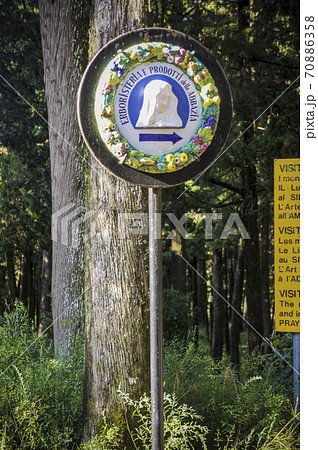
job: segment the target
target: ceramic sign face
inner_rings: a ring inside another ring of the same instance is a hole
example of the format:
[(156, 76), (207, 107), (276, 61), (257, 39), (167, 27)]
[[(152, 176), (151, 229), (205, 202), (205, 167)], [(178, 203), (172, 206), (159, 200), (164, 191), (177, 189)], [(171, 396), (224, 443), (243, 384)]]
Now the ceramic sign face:
[(103, 48), (93, 60), (83, 76), (78, 99), (78, 117), (82, 133), (87, 144), (95, 157), (108, 169), (116, 175), (133, 183), (148, 186), (166, 187), (179, 184), (196, 175), (209, 166), (221, 150), (229, 131), (232, 111), (230, 89), (222, 70), (212, 55), (200, 44), (188, 36), (172, 30), (151, 28), (143, 30), (138, 30), (119, 37)]
[(122, 51), (107, 65), (100, 79), (96, 94), (95, 113), (101, 137), (110, 151), (125, 164), (140, 171), (152, 173), (167, 173), (179, 170), (198, 159), (212, 141), (217, 127), (220, 99), (214, 80), (206, 67), (189, 50), (161, 42), (139, 43)]

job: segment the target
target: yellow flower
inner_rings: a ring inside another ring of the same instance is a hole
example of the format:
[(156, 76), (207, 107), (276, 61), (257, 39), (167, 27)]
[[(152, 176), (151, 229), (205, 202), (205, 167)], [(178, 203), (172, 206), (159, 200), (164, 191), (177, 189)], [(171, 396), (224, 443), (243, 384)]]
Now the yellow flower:
[(169, 162), (174, 162), (175, 157), (174, 156), (173, 154), (167, 154), (166, 157), (166, 161)]
[(174, 162), (169, 162), (169, 165), (168, 163), (167, 167), (169, 171), (174, 171), (176, 170), (176, 166)]
[(212, 99), (212, 100), (218, 107), (220, 104), (220, 98), (217, 94), (217, 96), (214, 96)]
[(210, 106), (213, 102), (212, 98), (211, 97), (214, 87), (213, 83), (208, 83), (208, 84), (202, 87), (200, 94), (204, 101), (204, 106), (206, 107)]
[(206, 77), (208, 74), (209, 73), (207, 69), (203, 69), (202, 72), (203, 77)]
[(194, 82), (197, 84), (198, 84), (202, 81), (202, 77), (200, 75), (196, 75), (194, 78)]
[(183, 153), (180, 154), (180, 160), (183, 164), (184, 163), (188, 160), (188, 156), (187, 154), (183, 152)]

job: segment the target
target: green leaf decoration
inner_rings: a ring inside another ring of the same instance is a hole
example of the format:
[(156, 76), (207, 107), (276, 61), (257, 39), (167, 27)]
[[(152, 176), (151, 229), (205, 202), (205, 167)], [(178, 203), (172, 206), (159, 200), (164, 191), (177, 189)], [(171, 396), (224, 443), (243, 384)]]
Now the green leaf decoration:
[(210, 127), (206, 127), (206, 128), (199, 130), (198, 135), (199, 133), (202, 137), (203, 144), (204, 143), (209, 143), (212, 139), (212, 131)]
[(152, 49), (151, 53), (159, 60), (161, 60), (165, 59), (163, 55), (162, 50), (165, 46), (166, 45), (162, 44), (157, 46), (156, 46)]
[(129, 153), (130, 156), (135, 157), (139, 156), (141, 157), (145, 156), (145, 153), (143, 152), (141, 152), (137, 150), (131, 150)]
[(149, 158), (154, 161), (156, 161), (162, 156), (160, 155), (147, 155), (147, 158)]
[(158, 162), (157, 167), (160, 171), (166, 171), (167, 169), (167, 165), (163, 163), (159, 163)]
[(154, 165), (155, 163), (155, 161), (149, 158), (145, 157), (141, 158), (140, 157), (140, 162), (143, 164), (150, 165)]
[(109, 84), (114, 85), (118, 83), (119, 82), (119, 78), (117, 72), (115, 71), (111, 71), (110, 77), (109, 80)]

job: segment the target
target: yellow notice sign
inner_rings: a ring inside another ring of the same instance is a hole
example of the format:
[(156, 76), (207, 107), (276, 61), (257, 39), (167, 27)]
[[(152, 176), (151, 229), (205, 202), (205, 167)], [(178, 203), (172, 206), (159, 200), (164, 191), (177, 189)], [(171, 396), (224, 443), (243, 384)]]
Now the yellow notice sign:
[(279, 159), (274, 161), (274, 204), (275, 268), (275, 327), (277, 331), (286, 332), (299, 332), (300, 328), (300, 219), (300, 160), (299, 159)]

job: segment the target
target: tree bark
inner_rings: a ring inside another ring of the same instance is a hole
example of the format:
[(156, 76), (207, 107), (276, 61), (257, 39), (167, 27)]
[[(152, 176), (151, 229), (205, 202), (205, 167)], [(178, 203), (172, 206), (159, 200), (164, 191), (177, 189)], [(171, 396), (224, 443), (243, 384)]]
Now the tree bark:
[(197, 258), (197, 298), (198, 318), (199, 324), (202, 326), (207, 327), (207, 285), (205, 281), (206, 277), (206, 268), (205, 251), (204, 254)]
[(268, 201), (262, 202), (261, 213), (261, 231), (260, 235), (261, 239), (261, 276), (263, 316), (264, 335), (267, 337), (271, 336), (272, 330), (271, 313), (270, 290), (270, 250), (271, 246), (270, 233), (270, 207)]
[(46, 317), (50, 310), (50, 299), (49, 295), (51, 282), (51, 252), (47, 251), (48, 250), (43, 250), (42, 255), (42, 265), (41, 278), (40, 291), (39, 314), (39, 328), (38, 332), (40, 336), (44, 330), (44, 322)]
[(27, 273), (28, 279), (28, 310), (30, 323), (34, 326), (35, 318), (35, 306), (36, 308), (35, 301), (34, 280), (34, 267), (32, 259), (32, 253), (31, 253), (27, 255), (28, 261), (28, 275)]
[(6, 265), (4, 265), (0, 264), (0, 300), (1, 298), (0, 305), (0, 314), (3, 314), (6, 305), (5, 304), (4, 300), (6, 297), (6, 273), (7, 269)]
[(244, 244), (240, 243), (238, 250), (235, 272), (234, 277), (232, 299), (232, 303), (233, 308), (231, 312), (231, 320), (230, 343), (230, 355), (231, 363), (237, 368), (239, 368), (240, 360), (240, 354), (239, 350), (240, 346), (240, 334), (242, 327), (242, 320), (239, 314), (242, 314), (242, 308), (243, 286), (244, 278), (243, 255), (243, 245)]
[(261, 287), (260, 264), (259, 229), (258, 224), (258, 199), (256, 187), (256, 169), (254, 164), (250, 161), (245, 161), (243, 177), (245, 190), (244, 207), (244, 223), (250, 238), (245, 240), (245, 247), (244, 251), (245, 259), (245, 275), (246, 285), (245, 289), (247, 302), (247, 319), (249, 323), (248, 330), (248, 348), (250, 352), (261, 345), (263, 332), (263, 321), (262, 298)]
[(171, 241), (171, 263), (169, 273), (170, 271), (170, 282), (172, 288), (184, 293), (186, 292), (186, 266), (185, 261), (178, 255), (184, 255), (184, 240), (179, 232), (176, 228), (175, 234)]
[(12, 251), (8, 251), (6, 257), (7, 255), (7, 270), (9, 286), (10, 300), (10, 304), (12, 308), (17, 297), (16, 277), (15, 274), (14, 256), (14, 252)]
[[(123, 226), (119, 213), (147, 212), (147, 191), (139, 187), (134, 187), (112, 176), (85, 150), (76, 121), (76, 96), (81, 76), (89, 60), (111, 39), (127, 31), (144, 26), (149, 13), (147, 0), (94, 0), (90, 2), (84, 0), (47, 2), (40, 0), (41, 31), (43, 42), (44, 62), (50, 127), (50, 142), (52, 166), (53, 215), (54, 237), (53, 248), (52, 303), (56, 352), (60, 351), (63, 342), (70, 343), (82, 325), (83, 295), (85, 291), (85, 334), (86, 338), (84, 410), (86, 439), (95, 434), (102, 412), (106, 412), (109, 421), (122, 415), (117, 392), (118, 388), (137, 396), (149, 391), (149, 336), (148, 263), (147, 240), (144, 236), (130, 234), (128, 227)], [(86, 229), (74, 229), (71, 222), (84, 210), (90, 214), (83, 218)], [(94, 236), (84, 242), (84, 232), (96, 230)], [(159, 8), (162, 2), (149, 2)], [(62, 232), (63, 228), (70, 232), (66, 237)], [(88, 163), (83, 162), (83, 154), (87, 157)]]
[[(222, 260), (222, 286), (223, 284), (222, 290), (224, 299), (228, 301), (229, 284), (228, 261), (228, 252), (226, 248), (223, 248)], [(230, 352), (230, 348), (229, 325), (229, 308), (228, 303), (224, 302), (224, 345), (227, 356)]]
[(53, 254), (52, 269), (52, 306), (55, 350), (57, 354), (64, 349), (69, 349), (75, 336), (83, 327), (84, 254), (83, 229), (73, 229), (74, 220), (83, 214), (85, 203), (85, 178), (86, 164), (84, 160), (84, 146), (76, 119), (76, 101), (78, 88), (82, 74), (88, 63), (88, 45), (90, 4), (84, 0), (49, 1), (40, 0), (39, 5), (45, 81), (49, 128), (50, 153), (51, 157)]
[(211, 353), (212, 357), (216, 360), (221, 360), (223, 355), (224, 333), (224, 309), (223, 290), (222, 249), (215, 249), (213, 252), (213, 264), (212, 285), (213, 307), (212, 336), (212, 342)]

